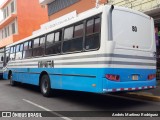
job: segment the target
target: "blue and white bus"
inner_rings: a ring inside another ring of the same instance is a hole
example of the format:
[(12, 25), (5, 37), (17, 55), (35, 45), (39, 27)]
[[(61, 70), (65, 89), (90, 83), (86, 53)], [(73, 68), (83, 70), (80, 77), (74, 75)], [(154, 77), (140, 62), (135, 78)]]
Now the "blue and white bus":
[(45, 96), (49, 96), (51, 94), (51, 90), (59, 89), (68, 90), (89, 92), (98, 93), (105, 93), (121, 91), (130, 91), (148, 89), (156, 87), (156, 50), (154, 28), (154, 22), (152, 18), (140, 12), (121, 7), (116, 7), (108, 5), (104, 5), (87, 11), (78, 15), (74, 18), (65, 22), (58, 24), (51, 28), (40, 32), (13, 44), (9, 45), (6, 49), (9, 49), (9, 61), (4, 72), (4, 78), (10, 80), (11, 85), (14, 85), (19, 82), (40, 86), (42, 94)]

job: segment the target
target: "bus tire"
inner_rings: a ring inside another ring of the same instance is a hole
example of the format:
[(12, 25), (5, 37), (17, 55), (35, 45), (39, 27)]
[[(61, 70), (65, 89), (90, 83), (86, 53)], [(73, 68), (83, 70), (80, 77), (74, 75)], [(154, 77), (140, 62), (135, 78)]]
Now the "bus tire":
[(9, 74), (9, 79), (11, 87), (12, 86), (16, 86), (16, 81), (13, 81), (12, 76), (12, 74)]
[(51, 95), (51, 91), (53, 91), (51, 89), (50, 80), (48, 75), (44, 75), (41, 77), (40, 86), (41, 92), (43, 96), (48, 97), (52, 96)]

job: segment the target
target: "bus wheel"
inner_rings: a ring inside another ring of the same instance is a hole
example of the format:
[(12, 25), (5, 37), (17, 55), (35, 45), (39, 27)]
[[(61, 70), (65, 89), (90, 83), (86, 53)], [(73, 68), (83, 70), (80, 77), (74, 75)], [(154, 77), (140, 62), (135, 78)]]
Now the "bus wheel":
[(48, 75), (43, 75), (41, 78), (40, 86), (41, 92), (43, 96), (47, 97), (51, 96), (51, 89), (50, 80)]
[(9, 77), (10, 84), (11, 86), (15, 86), (16, 84), (16, 82), (12, 80), (12, 74), (10, 74)]

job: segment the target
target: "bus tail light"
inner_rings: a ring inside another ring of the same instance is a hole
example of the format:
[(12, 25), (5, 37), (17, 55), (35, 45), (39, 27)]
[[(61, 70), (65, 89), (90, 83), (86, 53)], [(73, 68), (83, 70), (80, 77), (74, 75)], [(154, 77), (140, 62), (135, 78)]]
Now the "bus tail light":
[(118, 75), (108, 74), (107, 73), (105, 77), (109, 80), (116, 81), (120, 81), (120, 76)]
[(152, 79), (156, 78), (156, 74), (151, 74), (149, 75), (148, 76), (148, 80), (152, 80)]

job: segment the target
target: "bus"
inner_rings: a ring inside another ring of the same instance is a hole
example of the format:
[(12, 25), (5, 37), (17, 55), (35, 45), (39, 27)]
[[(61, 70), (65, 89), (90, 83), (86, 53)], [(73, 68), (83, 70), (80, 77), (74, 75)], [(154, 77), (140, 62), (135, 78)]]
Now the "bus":
[(55, 90), (64, 90), (79, 91), (97, 93), (107, 93), (123, 91), (132, 91), (156, 88), (156, 49), (154, 27), (154, 22), (152, 18), (140, 12), (126, 8), (113, 6), (114, 5), (103, 5), (79, 14), (73, 19), (57, 24), (49, 29), (41, 31), (13, 44), (6, 46), (8, 50), (9, 60), (6, 66), (6, 69), (3, 74), (5, 79), (9, 79), (11, 85), (15, 85), (19, 82), (35, 85), (40, 87), (42, 95), (48, 97)]
[(0, 48), (0, 79), (4, 78), (3, 77), (3, 73), (4, 59), (5, 59), (4, 56), (5, 58), (4, 54), (5, 55), (4, 51), (5, 53), (5, 48)]

